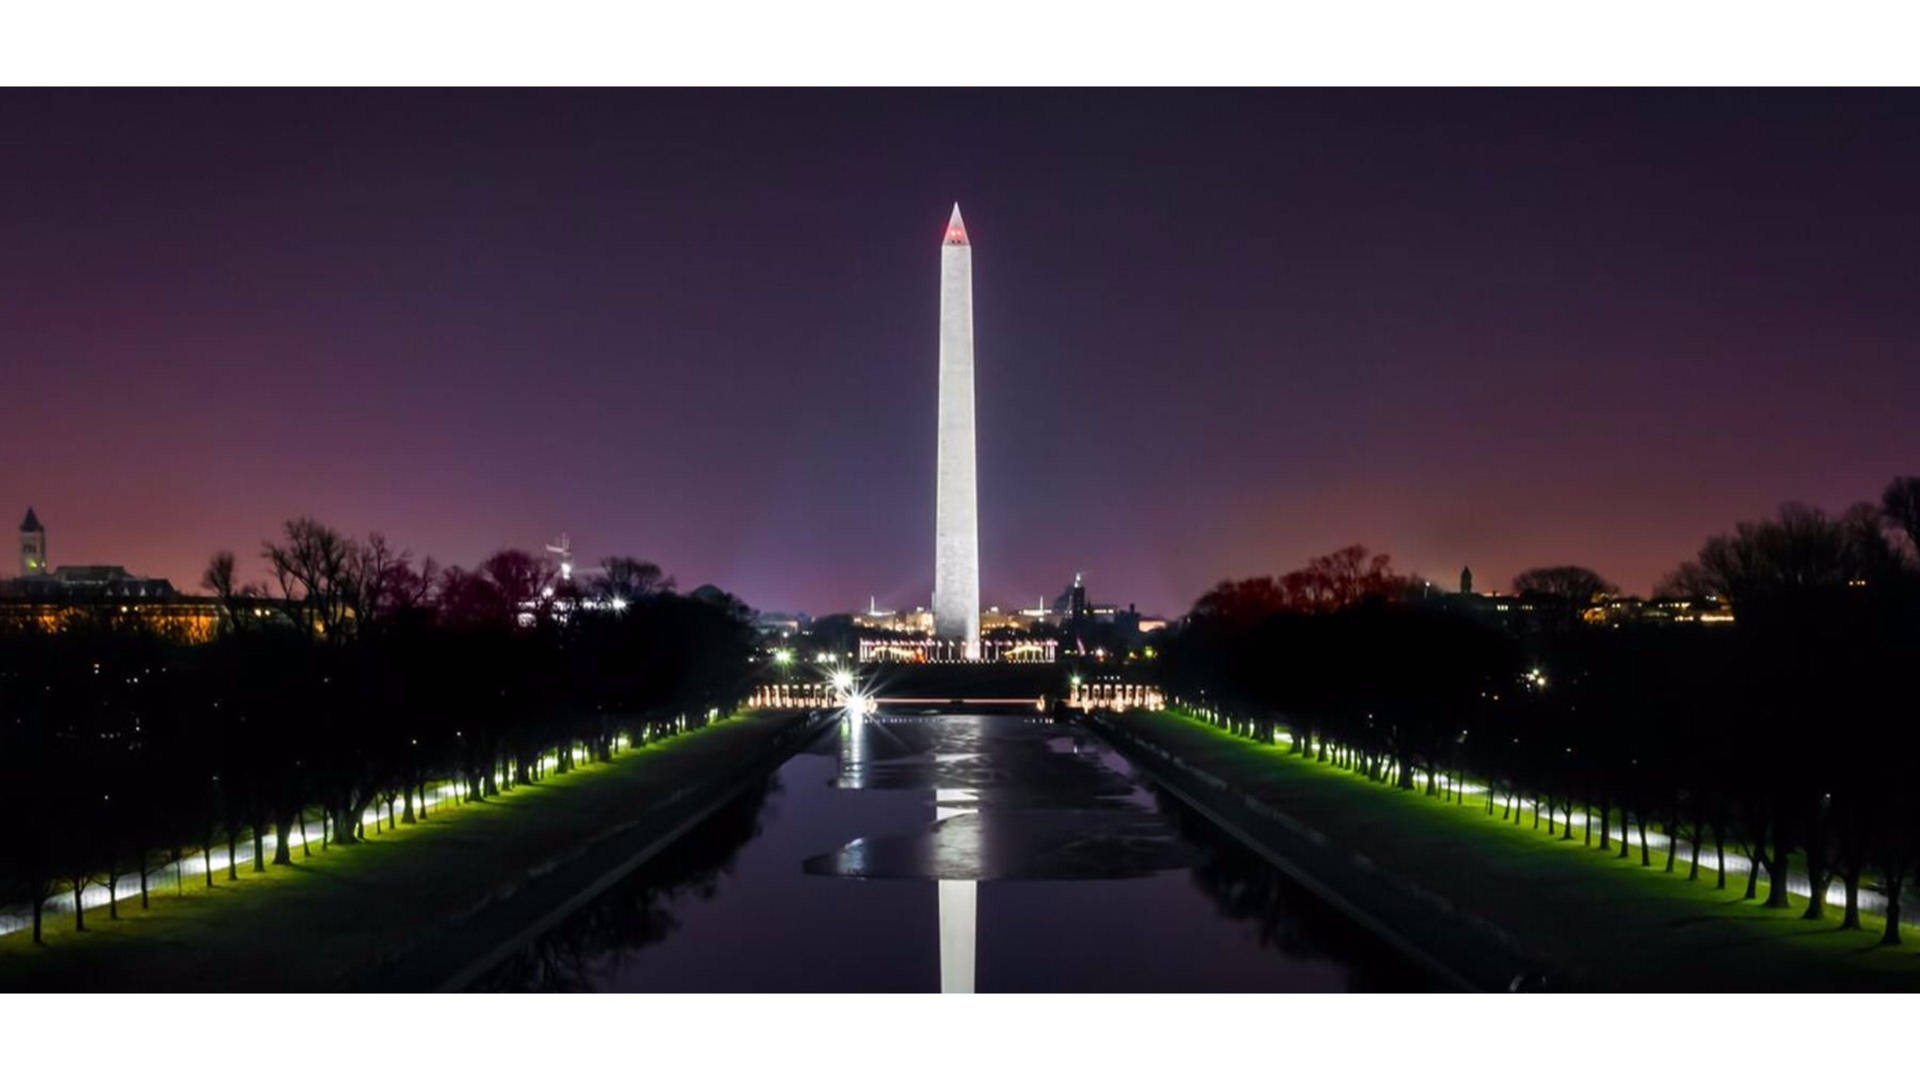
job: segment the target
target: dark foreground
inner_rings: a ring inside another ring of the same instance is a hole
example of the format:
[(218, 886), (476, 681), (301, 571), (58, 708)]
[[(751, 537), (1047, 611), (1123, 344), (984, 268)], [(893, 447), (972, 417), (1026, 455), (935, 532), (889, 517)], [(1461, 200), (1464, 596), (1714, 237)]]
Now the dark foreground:
[(1179, 803), (1135, 778), (1125, 760), (1085, 728), (1020, 716), (893, 715), (841, 722), (774, 775), (482, 979), (480, 988), (503, 990), (708, 991), (1314, 991), (1412, 989), (1429, 985), (1428, 977)]

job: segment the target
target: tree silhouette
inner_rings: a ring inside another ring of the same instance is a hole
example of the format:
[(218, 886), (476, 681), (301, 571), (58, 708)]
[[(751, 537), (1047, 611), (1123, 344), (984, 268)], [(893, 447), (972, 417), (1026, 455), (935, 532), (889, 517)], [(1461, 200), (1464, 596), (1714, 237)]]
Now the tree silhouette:
[(376, 829), (418, 821), (429, 785), (458, 779), (469, 798), (488, 798), (515, 782), (535, 782), (550, 759), (570, 768), (580, 753), (605, 761), (622, 733), (637, 743), (699, 725), (745, 701), (751, 687), (753, 632), (742, 603), (717, 589), (697, 599), (672, 593), (670, 579), (642, 559), (623, 560), (612, 575), (624, 604), (594, 604), (565, 591), (547, 561), (514, 549), (493, 554), (473, 572), (416, 559), (376, 534), (356, 541), (310, 518), (295, 518), (262, 551), (272, 590), (245, 584), (231, 553), (216, 553), (202, 581), (223, 607), (219, 633), (205, 644), (166, 640), (111, 604), (84, 609), (55, 633), (34, 621), (0, 623), (0, 810), (39, 827), (0, 829), (0, 901), (31, 904), (36, 927), (54, 891), (78, 892), (124, 873), (143, 880), (149, 868), (197, 849), (209, 855), (205, 885), (214, 887), (211, 855), (224, 845), (235, 878), (245, 845), (256, 872), (292, 861), (298, 833), (319, 809), (322, 845), (360, 843), (371, 808), (382, 811)]
[[(1769, 906), (1786, 907), (1796, 860), (1806, 869), (1809, 918), (1823, 916), (1830, 882), (1844, 896), (1843, 928), (1859, 927), (1862, 893), (1879, 892), (1889, 912), (1883, 942), (1898, 943), (1901, 900), (1917, 855), (1910, 827), (1920, 806), (1906, 769), (1920, 747), (1920, 731), (1904, 720), (1911, 706), (1910, 671), (1920, 664), (1920, 481), (1905, 477), (1891, 483), (1878, 505), (1859, 504), (1836, 516), (1796, 504), (1712, 538), (1661, 584), (1666, 596), (1725, 599), (1736, 616), (1732, 628), (1688, 623), (1591, 624), (1571, 615), (1614, 587), (1586, 567), (1550, 566), (1520, 574), (1514, 588), (1568, 617), (1489, 622), (1487, 609), (1384, 584), (1356, 591), (1288, 585), (1289, 575), (1223, 582), (1202, 596), (1161, 651), (1162, 686), (1200, 718), (1265, 742), (1285, 727), (1293, 750), (1405, 788), (1424, 771), (1426, 794), (1449, 796), (1463, 770), (1487, 780), (1483, 809), (1518, 824), (1529, 801), (1536, 825), (1651, 867), (1654, 829), (1693, 847), (1692, 877), (1709, 857), (1717, 888), (1726, 888), (1726, 847), (1749, 854), (1748, 898), (1765, 874)], [(1312, 568), (1349, 581), (1382, 562), (1345, 555)], [(1660, 869), (1677, 871), (1677, 844), (1670, 844)]]

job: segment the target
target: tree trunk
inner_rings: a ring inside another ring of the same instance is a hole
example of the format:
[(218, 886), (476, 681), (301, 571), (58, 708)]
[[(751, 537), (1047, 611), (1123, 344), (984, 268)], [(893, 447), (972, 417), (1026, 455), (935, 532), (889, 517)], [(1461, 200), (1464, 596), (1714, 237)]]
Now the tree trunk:
[(275, 851), (272, 861), (272, 865), (292, 865), (291, 848), (291, 838), (292, 822), (290, 818), (284, 818), (275, 822), (274, 829), (276, 840)]
[(1748, 855), (1749, 869), (1743, 899), (1749, 901), (1756, 899), (1758, 873), (1765, 854), (1757, 845), (1750, 850)]
[(1901, 917), (1900, 898), (1904, 874), (1890, 872), (1883, 883), (1886, 893), (1885, 925), (1881, 941), (1882, 945), (1898, 946), (1901, 942), (1900, 917)]
[(1638, 817), (1636, 824), (1638, 833), (1641, 858), (1642, 867), (1651, 867), (1650, 856), (1645, 819), (1644, 814)]
[(84, 909), (82, 903), (82, 896), (85, 883), (83, 879), (76, 878), (71, 881), (75, 912), (75, 931), (84, 931)]
[(228, 876), (229, 881), (237, 881), (237, 842), (236, 837), (237, 827), (230, 824), (227, 833), (227, 848), (229, 857)]
[(117, 862), (110, 856), (107, 863), (106, 884), (109, 894), (109, 920), (117, 920)]
[(204, 838), (203, 851), (203, 868), (206, 886), (210, 891), (213, 887), (213, 874), (211, 866), (211, 859), (214, 848), (213, 837), (210, 825)]
[(264, 853), (264, 842), (265, 822), (256, 819), (252, 825), (252, 841), (254, 868), (256, 873), (264, 873), (266, 869), (266, 861)]
[(401, 819), (404, 824), (416, 824), (416, 819), (414, 797), (414, 787), (411, 783), (404, 787), (403, 813)]
[(32, 904), (32, 942), (37, 945), (43, 944), (43, 921), (45, 898), (39, 890), (45, 885), (36, 886), (36, 890)]
[(1785, 908), (1789, 906), (1788, 882), (1791, 855), (1782, 838), (1776, 835), (1773, 847), (1773, 857), (1766, 867), (1769, 875), (1769, 891), (1763, 906), (1770, 908)]
[(1832, 875), (1827, 844), (1827, 815), (1824, 807), (1815, 811), (1804, 847), (1806, 855), (1810, 898), (1802, 917), (1811, 920), (1821, 919), (1825, 916), (1826, 895)]
[(1857, 867), (1850, 867), (1842, 873), (1845, 895), (1843, 918), (1840, 929), (1860, 929), (1858, 898), (1860, 871)]
[(355, 814), (349, 800), (340, 804), (333, 808), (332, 843), (343, 845), (357, 843)]
[(1822, 869), (1816, 869), (1814, 861), (1809, 858), (1809, 901), (1802, 915), (1802, 919), (1815, 920), (1823, 919), (1825, 914), (1825, 899), (1831, 877)]
[(1601, 851), (1610, 851), (1610, 843), (1611, 805), (1603, 800), (1600, 805), (1600, 836), (1598, 848)]

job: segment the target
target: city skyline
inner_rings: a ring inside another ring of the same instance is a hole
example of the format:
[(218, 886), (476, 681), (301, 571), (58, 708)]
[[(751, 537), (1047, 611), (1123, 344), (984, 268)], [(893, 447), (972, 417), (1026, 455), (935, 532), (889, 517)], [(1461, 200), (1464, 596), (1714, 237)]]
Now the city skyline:
[(1920, 174), (1911, 94), (1647, 92), (1367, 93), (947, 93), (232, 93), (16, 92), (0, 114), (14, 157), (0, 233), (11, 253), (0, 286), (14, 362), (0, 416), (10, 434), (0, 505), (47, 521), (53, 563), (116, 563), (192, 590), (210, 553), (231, 548), (258, 577), (257, 545), (303, 512), (460, 565), (571, 532), (584, 565), (617, 553), (655, 559), (687, 587), (711, 581), (766, 609), (818, 612), (928, 603), (933, 363), (932, 230), (957, 197), (990, 243), (980, 270), (980, 482), (995, 498), (982, 523), (983, 603), (1026, 603), (1083, 570), (1101, 598), (1177, 615), (1218, 579), (1284, 571), (1349, 542), (1392, 554), (1398, 567), (1448, 585), (1464, 562), (1489, 589), (1533, 564), (1584, 563), (1640, 594), (1712, 535), (1794, 499), (1837, 510), (1910, 467), (1920, 443), (1903, 413), (1919, 388), (1907, 194)]

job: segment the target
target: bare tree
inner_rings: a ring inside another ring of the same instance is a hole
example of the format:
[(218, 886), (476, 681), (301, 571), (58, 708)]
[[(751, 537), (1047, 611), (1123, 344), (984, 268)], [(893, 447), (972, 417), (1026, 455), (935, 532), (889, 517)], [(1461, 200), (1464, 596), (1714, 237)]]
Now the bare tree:
[(355, 548), (355, 563), (351, 577), (358, 594), (354, 605), (362, 622), (387, 619), (406, 611), (418, 610), (429, 606), (440, 571), (432, 559), (425, 559), (417, 570), (414, 566), (412, 552), (406, 549), (394, 550), (381, 532), (375, 532)]
[(1713, 537), (1700, 549), (1697, 582), (1733, 599), (1736, 607), (1770, 603), (1777, 598), (1809, 590), (1838, 588), (1883, 579), (1899, 567), (1880, 529), (1881, 509), (1867, 503), (1858, 503), (1836, 518), (1801, 503), (1784, 504), (1775, 520), (1740, 523), (1733, 534)]
[(361, 545), (307, 516), (285, 522), (283, 543), (265, 542), (263, 550), (283, 600), (302, 631), (329, 642), (341, 640), (350, 632), (363, 594)]
[(1655, 599), (1694, 600), (1719, 596), (1719, 584), (1698, 561), (1687, 561), (1661, 579), (1655, 586), (1654, 595)]
[(1897, 477), (1889, 483), (1882, 496), (1881, 512), (1886, 522), (1898, 529), (1905, 535), (1914, 554), (1920, 554), (1920, 477)]
[(602, 573), (595, 584), (595, 593), (599, 599), (624, 603), (634, 602), (672, 589), (673, 581), (663, 573), (660, 567), (652, 562), (624, 556), (616, 556), (603, 559), (600, 565)]
[(550, 561), (516, 549), (507, 549), (495, 553), (481, 563), (477, 571), (492, 587), (499, 600), (517, 621), (524, 616), (543, 623), (550, 614), (554, 590), (558, 577), (557, 567)]
[(1589, 568), (1575, 565), (1562, 565), (1529, 569), (1516, 576), (1512, 582), (1512, 589), (1516, 594), (1546, 597), (1581, 607), (1591, 604), (1597, 597), (1617, 593), (1617, 587)]
[(236, 559), (231, 551), (221, 550), (211, 557), (201, 580), (202, 587), (213, 593), (220, 607), (223, 628), (231, 630), (246, 626), (251, 619), (254, 606), (251, 602), (259, 596), (259, 587), (251, 584), (242, 585), (237, 582)]

